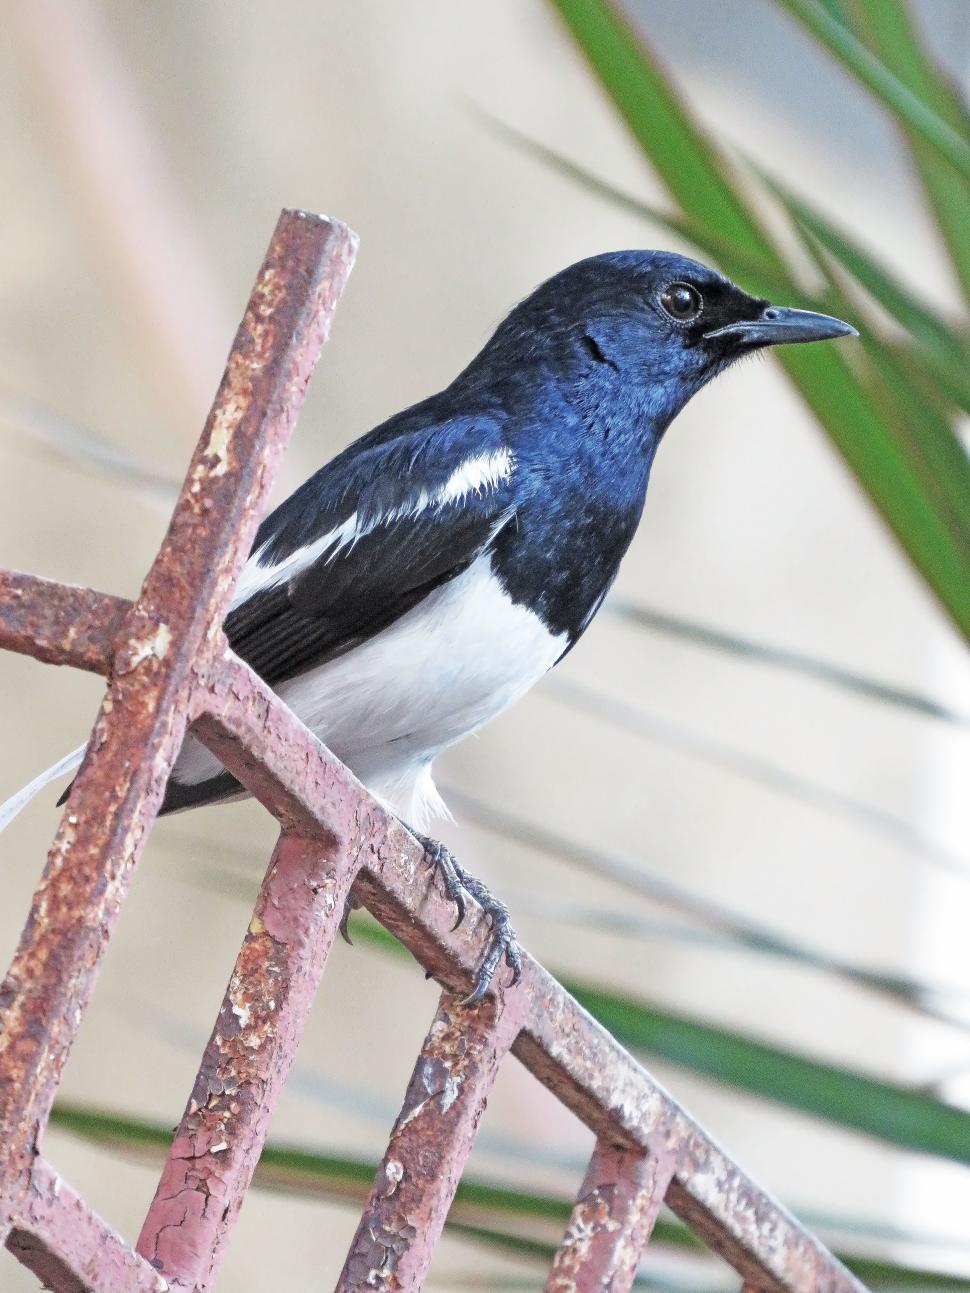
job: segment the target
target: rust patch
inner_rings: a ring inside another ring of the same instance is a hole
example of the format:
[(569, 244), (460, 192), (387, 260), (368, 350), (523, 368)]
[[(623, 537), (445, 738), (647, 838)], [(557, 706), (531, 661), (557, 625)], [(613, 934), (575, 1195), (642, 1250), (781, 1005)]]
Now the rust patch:
[(604, 1293), (627, 1293), (633, 1286), (639, 1261), (655, 1222), (674, 1169), (673, 1158), (660, 1159), (629, 1148), (600, 1143), (596, 1147), (547, 1282), (546, 1293), (583, 1293), (594, 1290)]
[[(84, 763), (75, 782), (12, 966), (0, 990), (0, 1091), (0, 1234), (25, 1231), (30, 1172), (70, 1047), (94, 987), (101, 959), (163, 795), (165, 782), (208, 674), (211, 651), (223, 642), (220, 628), (236, 577), (246, 558), (282, 453), (352, 262), (357, 241), (345, 226), (286, 211), (280, 219), (158, 556), (135, 603), (6, 573), (0, 574), (0, 646), (106, 673), (110, 680)], [(296, 1044), (289, 1032), (283, 1044), (274, 1012), (249, 994), (248, 977), (257, 978), (258, 949), (245, 950), (238, 990), (250, 1011), (241, 1052), (233, 1056), (254, 1093), (245, 1128), (254, 1145), (263, 1143), (269, 1090), (244, 1059)], [(241, 1196), (249, 1177), (230, 1174), (235, 1159), (227, 1132), (225, 1149), (213, 1152), (220, 1139), (206, 1141), (206, 1159), (223, 1165), (204, 1185), (183, 1195), (167, 1225), (183, 1238), (182, 1256), (199, 1253), (207, 1272), (218, 1261), (218, 1245), (201, 1246), (191, 1237), (192, 1221), (209, 1224), (216, 1198), (221, 1213), (228, 1198), (219, 1181), (230, 1178)], [(215, 1121), (232, 1114), (231, 1076), (218, 1074), (218, 1064), (203, 1070), (223, 1083), (215, 1105), (205, 1104)], [(277, 911), (267, 915), (265, 940)], [(229, 1011), (227, 1029), (241, 1021)], [(257, 990), (270, 991), (265, 974)]]
[(513, 991), (505, 1001), (491, 997), (475, 1009), (467, 1009), (445, 993), (414, 1068), (384, 1159), (380, 1166), (338, 1285), (338, 1293), (366, 1290), (419, 1290), (471, 1147), (497, 1070), (521, 1025), (521, 998)]

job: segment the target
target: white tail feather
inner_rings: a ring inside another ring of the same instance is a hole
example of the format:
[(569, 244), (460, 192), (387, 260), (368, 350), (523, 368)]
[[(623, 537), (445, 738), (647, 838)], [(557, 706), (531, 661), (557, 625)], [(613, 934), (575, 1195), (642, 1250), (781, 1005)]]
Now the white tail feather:
[(21, 789), (0, 806), (0, 833), (18, 815), (37, 794), (58, 778), (74, 771), (80, 766), (87, 747), (86, 742), (50, 767)]

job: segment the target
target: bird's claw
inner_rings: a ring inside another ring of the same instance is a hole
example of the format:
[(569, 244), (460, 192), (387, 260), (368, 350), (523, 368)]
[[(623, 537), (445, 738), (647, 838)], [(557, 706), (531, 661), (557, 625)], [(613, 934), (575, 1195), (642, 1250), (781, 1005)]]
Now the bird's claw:
[(418, 836), (424, 848), (428, 865), (441, 876), (447, 897), (455, 904), (457, 912), (452, 931), (457, 930), (465, 918), (466, 908), (464, 897), (466, 890), (464, 873), (449, 849), (439, 841), (423, 836)]
[(344, 941), (349, 945), (353, 947), (353, 943), (349, 933), (349, 922), (352, 911), (359, 907), (360, 903), (355, 900), (351, 891), (346, 897), (343, 911), (339, 926), (339, 932)]
[(474, 988), (460, 1003), (465, 1006), (476, 1005), (485, 997), (497, 967), (504, 958), (513, 973), (508, 986), (513, 986), (520, 981), (522, 972), (520, 951), (514, 929), (507, 920), (503, 928), (494, 930), (491, 944), (479, 970)]
[(464, 871), (448, 848), (440, 842), (424, 836), (417, 836), (424, 847), (429, 866), (441, 875), (446, 895), (456, 904), (457, 916), (452, 929), (457, 929), (463, 921), (466, 913), (465, 894), (477, 900), (492, 927), (492, 936), (487, 953), (480, 967), (473, 991), (461, 1001), (463, 1005), (474, 1005), (481, 1001), (487, 993), (497, 969), (503, 958), (513, 972), (509, 986), (514, 986), (521, 978), (521, 955), (516, 935), (506, 905), (495, 898), (483, 883)]

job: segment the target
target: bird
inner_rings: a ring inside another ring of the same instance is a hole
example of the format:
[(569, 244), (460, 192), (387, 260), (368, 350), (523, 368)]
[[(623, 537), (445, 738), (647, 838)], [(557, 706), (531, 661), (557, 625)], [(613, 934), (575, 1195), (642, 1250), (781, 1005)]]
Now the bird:
[[(379, 800), (412, 831), (463, 919), (467, 896), (478, 900), (489, 922), (489, 941), (468, 1002), (482, 1000), (503, 960), (517, 981), (522, 956), (507, 907), (426, 832), (447, 811), (432, 779), (435, 758), (511, 705), (569, 653), (603, 604), (642, 517), (653, 460), (671, 422), (697, 392), (733, 363), (770, 346), (857, 335), (851, 325), (828, 315), (777, 305), (745, 292), (718, 271), (670, 251), (630, 250), (593, 255), (558, 272), (514, 307), (469, 365), (443, 390), (391, 417), (333, 457), (262, 521), (223, 625), (230, 645)], [(170, 775), (161, 814), (239, 798), (247, 792), (190, 733)]]

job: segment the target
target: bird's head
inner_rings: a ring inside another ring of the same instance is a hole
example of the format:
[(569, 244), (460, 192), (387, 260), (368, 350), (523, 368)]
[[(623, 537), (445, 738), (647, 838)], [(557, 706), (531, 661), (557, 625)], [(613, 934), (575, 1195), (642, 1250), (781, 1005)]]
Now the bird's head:
[(807, 342), (856, 334), (851, 326), (830, 316), (777, 305), (746, 293), (717, 271), (678, 254), (660, 251), (627, 251), (602, 254), (574, 264), (545, 282), (515, 308), (490, 345), (521, 364), (534, 361), (551, 366), (567, 379), (615, 386), (635, 401), (659, 433), (699, 389), (734, 361), (772, 345)]

